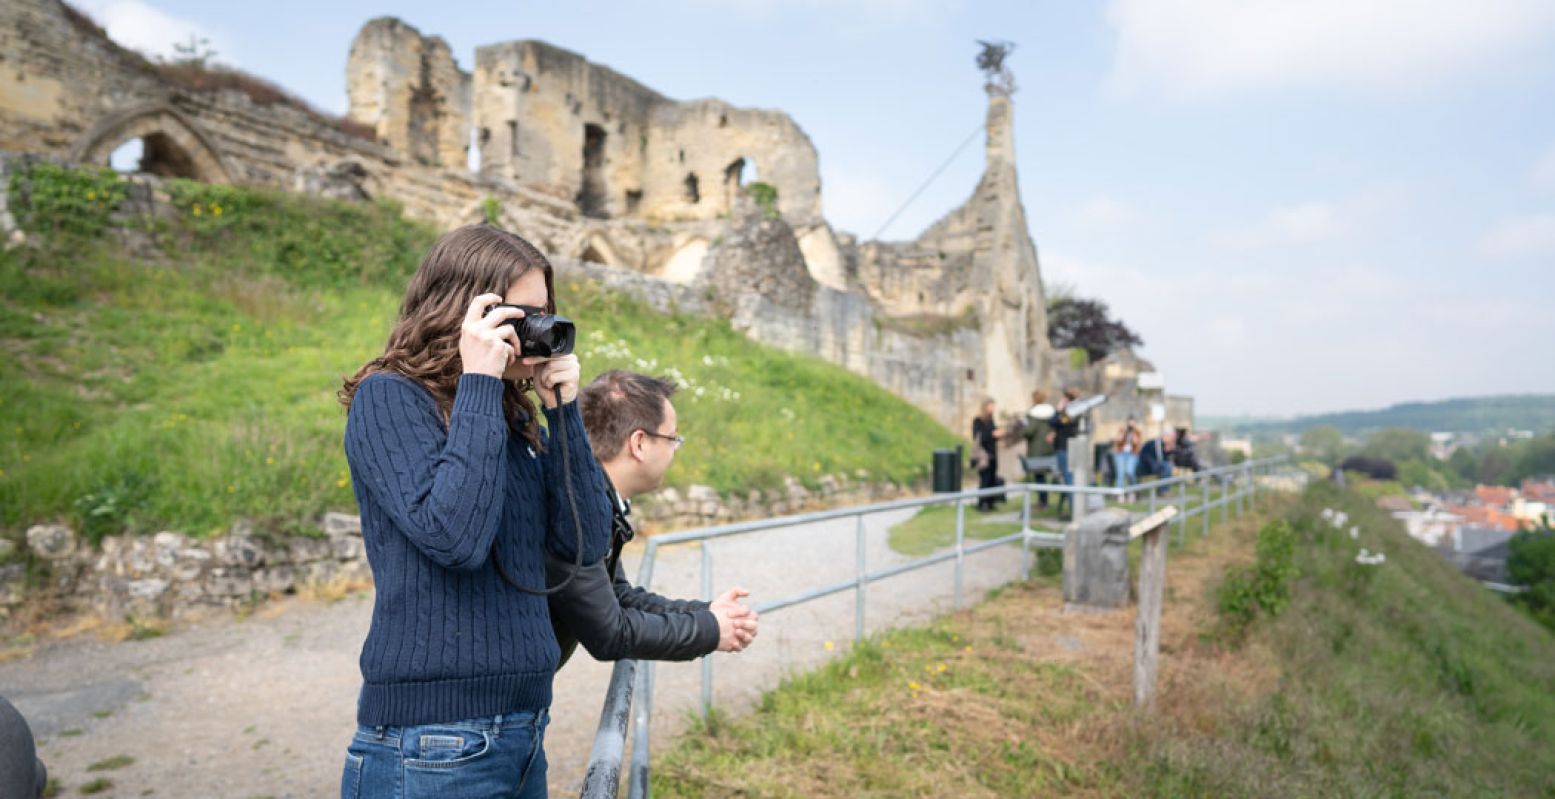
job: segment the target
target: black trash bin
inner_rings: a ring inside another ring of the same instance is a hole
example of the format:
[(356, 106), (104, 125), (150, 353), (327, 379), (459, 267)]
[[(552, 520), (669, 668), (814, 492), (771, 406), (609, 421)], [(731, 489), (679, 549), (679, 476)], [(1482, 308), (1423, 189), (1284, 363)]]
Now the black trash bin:
[(932, 485), (934, 493), (953, 493), (959, 491), (961, 486), (961, 467), (959, 449), (936, 449), (933, 453)]

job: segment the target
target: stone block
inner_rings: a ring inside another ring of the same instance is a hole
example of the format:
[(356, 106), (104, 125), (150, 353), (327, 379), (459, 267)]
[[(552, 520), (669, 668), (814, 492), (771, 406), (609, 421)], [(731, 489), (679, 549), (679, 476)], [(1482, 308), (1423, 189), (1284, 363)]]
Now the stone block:
[(363, 539), (359, 537), (346, 536), (332, 538), (329, 542), (333, 556), (337, 559), (343, 561), (365, 560), (365, 548)]
[(1114, 508), (1099, 511), (1084, 518), (1067, 529), (1064, 551), (1064, 597), (1067, 605), (1077, 609), (1111, 609), (1125, 606), (1129, 600), (1130, 590), (1127, 551), (1128, 533), (1131, 517), (1126, 511)]
[(195, 547), (187, 547), (178, 551), (175, 556), (175, 562), (168, 572), (169, 576), (176, 582), (197, 582), (213, 560), (212, 554), (203, 548)]
[(211, 548), (213, 557), (216, 563), (222, 566), (249, 569), (255, 569), (264, 565), (266, 561), (265, 551), (257, 542), (248, 536), (230, 535), (213, 541)]
[(37, 556), (46, 560), (55, 561), (67, 558), (76, 552), (78, 541), (75, 532), (67, 526), (60, 524), (46, 524), (29, 527), (26, 533), (27, 547)]
[[(333, 557), (333, 541), (325, 539), (298, 537), (293, 537), (287, 543), (290, 561), (295, 564), (302, 564)], [(343, 535), (341, 540), (347, 540)]]
[(336, 512), (329, 512), (324, 514), (321, 525), (326, 535), (332, 538), (345, 535), (352, 535), (360, 537), (362, 533), (360, 516)]

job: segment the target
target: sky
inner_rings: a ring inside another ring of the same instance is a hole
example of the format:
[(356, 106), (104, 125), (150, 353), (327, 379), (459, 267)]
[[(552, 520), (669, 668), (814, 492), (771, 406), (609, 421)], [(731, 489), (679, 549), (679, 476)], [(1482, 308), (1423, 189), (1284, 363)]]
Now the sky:
[[(1022, 196), (1046, 284), (1102, 300), (1145, 341), (1138, 351), (1164, 375), (1169, 393), (1193, 395), (1201, 415), (1287, 415), (1380, 407), (1397, 402), (1507, 393), (1555, 393), (1555, 4), (1545, 0), (1021, 0), (679, 0), (588, 2), (315, 2), (221, 3), (187, 0), (78, 0), (116, 40), (151, 54), (171, 54), (171, 43), (203, 36), (221, 61), (267, 78), (327, 111), (346, 110), (344, 67), (352, 38), (368, 18), (390, 14), (449, 42), (462, 68), (473, 67), (475, 47), (512, 39), (542, 39), (612, 67), (675, 99), (715, 96), (742, 106), (783, 109), (808, 133), (820, 155), (823, 210), (834, 227), (869, 238), (983, 121), (987, 101), (974, 62), (978, 38), (1014, 41), (1016, 146)], [(983, 168), (981, 143), (966, 149), (882, 234), (907, 240), (969, 197)]]

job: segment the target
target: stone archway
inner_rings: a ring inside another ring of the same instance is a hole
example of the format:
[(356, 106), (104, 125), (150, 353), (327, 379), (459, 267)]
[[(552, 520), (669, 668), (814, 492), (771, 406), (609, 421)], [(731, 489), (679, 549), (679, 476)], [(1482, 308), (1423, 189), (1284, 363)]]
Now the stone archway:
[(234, 182), (233, 173), (208, 136), (186, 117), (166, 103), (157, 103), (124, 111), (102, 120), (78, 140), (69, 158), (80, 163), (107, 164), (110, 156), (117, 147), (127, 141), (139, 138), (145, 143), (142, 158), (142, 169), (166, 177), (184, 177), (208, 183), (227, 184)]

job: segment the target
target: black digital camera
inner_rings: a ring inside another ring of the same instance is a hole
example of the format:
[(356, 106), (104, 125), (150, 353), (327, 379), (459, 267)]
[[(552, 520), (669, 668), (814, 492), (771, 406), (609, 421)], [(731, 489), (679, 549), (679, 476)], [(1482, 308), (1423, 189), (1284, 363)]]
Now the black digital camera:
[(576, 335), (575, 326), (571, 320), (559, 315), (547, 313), (544, 308), (523, 305), (499, 304), (491, 308), (512, 307), (523, 310), (525, 317), (507, 320), (504, 324), (514, 327), (521, 345), (520, 357), (552, 357), (570, 354), (574, 348)]

